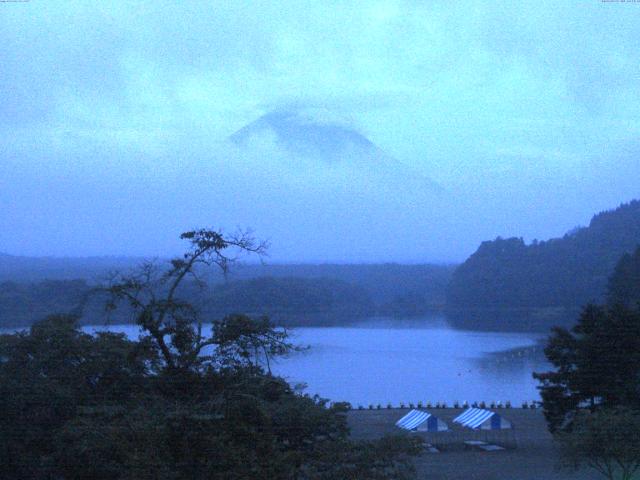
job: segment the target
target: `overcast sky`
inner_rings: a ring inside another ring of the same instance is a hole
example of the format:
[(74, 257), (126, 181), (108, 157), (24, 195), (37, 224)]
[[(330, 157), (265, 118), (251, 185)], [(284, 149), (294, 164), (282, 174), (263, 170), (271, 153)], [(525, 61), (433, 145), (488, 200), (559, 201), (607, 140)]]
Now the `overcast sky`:
[[(592, 214), (640, 196), (640, 3), (573, 1), (321, 1), (109, 2), (33, 0), (25, 3), (0, 3), (0, 252), (23, 255), (167, 255), (179, 252), (178, 233), (196, 226), (251, 227), (259, 237), (270, 239), (272, 261), (461, 261), (481, 242), (499, 235), (546, 239), (588, 222)], [(300, 159), (268, 137), (245, 149), (228, 145), (228, 136), (273, 110), (297, 113), (316, 125), (333, 125), (363, 135), (388, 155), (385, 169), (347, 155), (340, 166), (317, 158)]]

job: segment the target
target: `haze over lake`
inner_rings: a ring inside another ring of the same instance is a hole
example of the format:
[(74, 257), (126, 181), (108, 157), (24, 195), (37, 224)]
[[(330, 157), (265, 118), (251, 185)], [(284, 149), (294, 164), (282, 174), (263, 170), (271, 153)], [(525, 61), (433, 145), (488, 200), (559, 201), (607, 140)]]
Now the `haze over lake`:
[[(408, 320), (373, 318), (348, 327), (299, 327), (291, 330), (291, 339), (298, 345), (309, 346), (308, 350), (278, 361), (273, 367), (274, 373), (287, 379), (291, 384), (306, 383), (308, 394), (318, 394), (333, 401), (349, 401), (354, 405), (414, 403), (441, 402), (509, 401), (516, 405), (539, 398), (532, 372), (545, 370), (547, 366), (540, 359), (514, 355), (496, 355), (497, 352), (534, 345), (543, 335), (532, 333), (481, 332), (455, 329), (449, 326), (443, 317), (435, 316)], [(125, 332), (131, 338), (137, 337), (138, 327), (134, 325), (113, 325), (109, 330)], [(86, 330), (100, 330), (106, 327), (96, 326)]]

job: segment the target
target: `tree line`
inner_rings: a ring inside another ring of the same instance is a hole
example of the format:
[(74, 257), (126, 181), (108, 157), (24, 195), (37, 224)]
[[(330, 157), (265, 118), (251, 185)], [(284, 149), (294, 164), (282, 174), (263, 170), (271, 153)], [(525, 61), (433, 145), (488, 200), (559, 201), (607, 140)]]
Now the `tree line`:
[(604, 301), (608, 279), (620, 257), (633, 251), (640, 243), (640, 201), (634, 200), (613, 210), (600, 213), (593, 217), (588, 227), (575, 229), (560, 238), (526, 244), (522, 238), (500, 238), (482, 243), (475, 253), (456, 269), (452, 276), (447, 293), (447, 309), (511, 309), (515, 310), (564, 308), (570, 310), (578, 308), (587, 303)]
[[(342, 324), (373, 315), (400, 316), (419, 315), (441, 309), (444, 303), (445, 289), (452, 270), (451, 266), (407, 265), (351, 265), (295, 266), (277, 265), (264, 267), (238, 264), (227, 276), (207, 271), (199, 272), (208, 285), (204, 286), (190, 279), (180, 285), (181, 294), (207, 318), (220, 318), (231, 313), (241, 312), (269, 316), (275, 324), (290, 326)], [(52, 313), (68, 313), (80, 315), (80, 323), (99, 324), (106, 322), (101, 301), (93, 292), (98, 282), (85, 279), (49, 279), (29, 282), (7, 281), (0, 282), (0, 327), (28, 326)], [(112, 313), (109, 322), (126, 323), (131, 321), (131, 315), (125, 308)], [(99, 275), (103, 279), (108, 276), (108, 269)], [(150, 262), (162, 267), (164, 262)], [(139, 264), (150, 263), (140, 259)]]
[[(232, 313), (243, 312), (259, 316), (264, 315), (270, 316), (275, 323), (286, 325), (302, 325), (306, 322), (318, 324), (329, 322), (333, 318), (337, 321), (346, 321), (373, 315), (377, 309), (372, 299), (363, 289), (339, 280), (325, 278), (313, 279), (264, 277), (254, 279), (238, 280), (205, 287), (192, 280), (184, 282), (180, 289), (181, 296), (187, 300), (206, 318), (219, 318)], [(83, 280), (48, 280), (33, 284), (23, 284), (12, 282), (0, 283), (0, 327), (13, 327), (28, 326), (50, 314), (59, 313), (69, 313), (79, 316), (79, 321), (84, 324), (131, 323), (133, 318), (129, 309), (123, 308), (106, 316), (102, 306), (105, 300), (103, 292), (96, 291), (96, 287)]]

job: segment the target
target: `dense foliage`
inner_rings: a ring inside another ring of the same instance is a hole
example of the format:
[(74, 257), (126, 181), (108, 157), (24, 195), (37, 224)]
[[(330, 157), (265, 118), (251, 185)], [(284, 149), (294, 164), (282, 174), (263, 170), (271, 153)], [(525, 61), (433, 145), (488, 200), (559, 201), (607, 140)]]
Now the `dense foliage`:
[(612, 275), (609, 280), (607, 298), (609, 304), (616, 305), (622, 305), (628, 308), (640, 308), (640, 248), (639, 246), (633, 254), (625, 254), (619, 261), (616, 266)]
[(609, 480), (631, 480), (640, 467), (640, 412), (625, 408), (603, 409), (593, 413), (583, 412), (575, 419), (572, 430), (557, 436), (561, 446), (562, 458), (564, 465), (576, 469), (583, 465), (588, 466), (598, 471)]
[(254, 364), (252, 345), (263, 343), (274, 332), (268, 325), (245, 318), (225, 320), (215, 334), (216, 353), (191, 368), (170, 369), (151, 336), (135, 342), (115, 333), (86, 334), (79, 330), (73, 317), (54, 316), (32, 326), (30, 331), (0, 336), (0, 473), (0, 478), (57, 479), (229, 479), (273, 478), (278, 479), (411, 478), (412, 468), (409, 458), (421, 447), (407, 438), (361, 444), (348, 439), (344, 405), (329, 406), (324, 400), (300, 395), (281, 379), (270, 376)]
[(640, 335), (640, 306), (638, 294), (640, 290), (640, 248), (633, 255), (625, 254), (619, 261), (609, 281), (606, 306), (587, 305), (583, 310), (576, 325), (571, 330), (555, 328), (545, 349), (546, 356), (555, 369), (549, 372), (533, 374), (539, 381), (543, 407), (548, 426), (562, 447), (562, 459), (565, 465), (574, 468), (587, 465), (611, 480), (617, 479), (630, 480), (640, 467)]
[(213, 322), (211, 333), (204, 332), (199, 311), (181, 296), (180, 286), (188, 279), (204, 286), (195, 268), (216, 265), (225, 271), (239, 253), (263, 254), (264, 246), (245, 233), (227, 236), (216, 230), (195, 230), (180, 235), (190, 245), (184, 256), (172, 259), (167, 269), (147, 262), (131, 273), (116, 274), (102, 290), (108, 297), (108, 309), (126, 305), (141, 329), (141, 339), (132, 342), (120, 334), (102, 333), (92, 336), (79, 330), (74, 316), (54, 316), (32, 326), (30, 331), (0, 336), (0, 409), (4, 412), (0, 424), (0, 477), (5, 478), (56, 479), (238, 479), (409, 479), (414, 471), (409, 457), (422, 449), (419, 441), (410, 437), (387, 438), (378, 442), (354, 442), (349, 439), (344, 404), (329, 406), (326, 400), (302, 395), (269, 371), (270, 358), (290, 353), (295, 347), (287, 342), (287, 331), (273, 327), (265, 317), (258, 320), (237, 313)]
[(0, 336), (0, 469), (1, 478), (58, 479), (243, 479), (264, 478), (301, 480), (345, 478), (396, 479), (410, 478), (414, 470), (409, 458), (421, 450), (420, 442), (410, 437), (356, 443), (349, 439), (344, 404), (329, 406), (326, 400), (300, 395), (283, 380), (270, 375), (270, 358), (289, 353), (296, 348), (287, 341), (287, 331), (273, 327), (265, 317), (257, 320), (235, 313), (212, 323), (211, 333), (204, 332), (199, 310), (182, 297), (180, 288), (187, 279), (205, 287), (195, 270), (215, 264), (225, 272), (239, 253), (263, 254), (265, 246), (243, 232), (228, 236), (214, 230), (194, 230), (180, 235), (190, 245), (183, 256), (172, 259), (166, 269), (147, 262), (132, 272), (114, 275), (101, 291), (110, 310), (126, 305), (142, 332), (139, 341), (132, 341), (117, 333), (102, 333), (92, 336), (78, 329), (76, 316), (52, 316), (25, 332)]
[(480, 308), (508, 308), (519, 309), (553, 307), (576, 308), (593, 301), (598, 302), (604, 298), (608, 279), (621, 255), (634, 251), (640, 243), (640, 201), (633, 201), (617, 208), (594, 216), (588, 227), (576, 229), (562, 237), (542, 242), (535, 241), (528, 246), (521, 238), (499, 239), (482, 243), (476, 252), (457, 268), (452, 277), (447, 296), (447, 304), (451, 309)]
[(533, 374), (541, 383), (540, 390), (544, 411), (550, 430), (555, 431), (570, 428), (574, 417), (581, 407), (593, 411), (605, 407), (626, 406), (640, 409), (640, 312), (619, 306), (605, 307), (590, 305), (583, 310), (578, 322), (571, 330), (555, 328), (544, 353), (556, 370), (550, 372)]

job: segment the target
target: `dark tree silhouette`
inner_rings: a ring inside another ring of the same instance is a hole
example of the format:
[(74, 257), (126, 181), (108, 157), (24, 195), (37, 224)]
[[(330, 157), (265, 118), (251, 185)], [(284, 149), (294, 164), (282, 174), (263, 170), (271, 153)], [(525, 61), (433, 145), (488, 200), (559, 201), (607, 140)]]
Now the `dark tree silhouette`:
[(570, 429), (574, 418), (580, 409), (595, 411), (604, 407), (626, 406), (640, 409), (640, 313), (620, 306), (606, 307), (590, 305), (583, 310), (578, 322), (571, 330), (555, 328), (544, 353), (556, 370), (543, 373), (535, 373), (534, 378), (539, 379), (543, 408), (551, 432)]
[(622, 305), (628, 308), (640, 308), (640, 245), (633, 254), (626, 254), (619, 260), (609, 281), (608, 286), (607, 300), (609, 304), (617, 304)]
[(226, 274), (231, 264), (242, 254), (266, 255), (266, 242), (257, 241), (249, 232), (241, 231), (235, 234), (225, 235), (220, 231), (205, 229), (184, 232), (179, 238), (189, 241), (189, 249), (182, 257), (172, 259), (168, 271), (151, 262), (146, 262), (133, 274), (115, 274), (104, 289), (110, 294), (109, 309), (115, 309), (121, 301), (126, 302), (135, 314), (136, 323), (151, 336), (169, 369), (190, 369), (203, 364), (208, 359), (200, 355), (205, 348), (216, 343), (215, 337), (205, 337), (202, 332), (202, 321), (193, 305), (179, 296), (179, 289), (185, 280), (189, 278), (204, 288), (204, 281), (200, 278), (198, 269), (202, 267), (217, 266)]
[(584, 465), (594, 469), (610, 480), (631, 480), (640, 467), (640, 412), (624, 408), (604, 409), (594, 413), (582, 412), (575, 420), (571, 431), (558, 435), (561, 451), (562, 464), (568, 468), (577, 469)]

